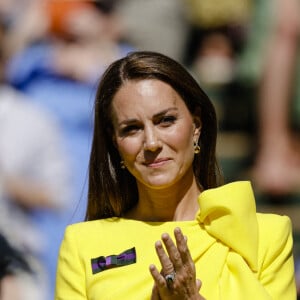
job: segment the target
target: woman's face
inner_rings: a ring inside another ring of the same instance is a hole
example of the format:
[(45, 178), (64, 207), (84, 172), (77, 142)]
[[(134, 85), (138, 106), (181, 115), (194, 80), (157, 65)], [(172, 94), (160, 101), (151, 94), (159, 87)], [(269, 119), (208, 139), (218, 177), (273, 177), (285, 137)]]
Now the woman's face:
[(194, 157), (194, 148), (193, 143), (198, 141), (200, 133), (200, 118), (192, 116), (184, 102), (177, 92), (169, 85), (159, 80), (149, 79), (150, 80), (131, 81), (127, 81), (115, 95), (112, 103), (114, 134), (114, 141), (127, 169), (137, 179), (138, 184), (153, 188), (160, 188), (169, 187), (185, 180), (191, 179), (193, 172), (192, 164)]

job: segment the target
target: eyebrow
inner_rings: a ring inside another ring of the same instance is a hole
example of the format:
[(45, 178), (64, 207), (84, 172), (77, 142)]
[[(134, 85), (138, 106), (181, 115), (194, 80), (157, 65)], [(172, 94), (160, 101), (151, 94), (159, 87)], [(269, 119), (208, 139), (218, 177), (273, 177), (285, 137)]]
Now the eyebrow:
[[(160, 112), (155, 114), (154, 116), (153, 114), (153, 119), (159, 118), (163, 116), (169, 112), (172, 111), (178, 111), (178, 108), (176, 107), (171, 107), (169, 108), (164, 110)], [(138, 121), (137, 119), (127, 119), (123, 121), (118, 124), (118, 126), (125, 125), (129, 125), (134, 123)]]

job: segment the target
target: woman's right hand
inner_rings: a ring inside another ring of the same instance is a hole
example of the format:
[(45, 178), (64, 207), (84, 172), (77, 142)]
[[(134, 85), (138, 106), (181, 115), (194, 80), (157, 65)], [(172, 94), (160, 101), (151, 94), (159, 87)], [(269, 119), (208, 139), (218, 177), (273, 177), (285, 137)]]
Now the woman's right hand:
[(199, 293), (201, 286), (201, 281), (196, 278), (196, 274), (195, 265), (190, 254), (186, 239), (179, 228), (175, 228), (174, 233), (176, 245), (168, 234), (166, 233), (162, 235), (162, 240), (167, 251), (167, 254), (160, 240), (155, 243), (156, 252), (161, 264), (161, 272), (153, 265), (150, 266), (150, 272), (154, 280), (154, 284), (152, 292), (151, 300), (170, 300), (168, 299), (177, 300), (205, 300)]

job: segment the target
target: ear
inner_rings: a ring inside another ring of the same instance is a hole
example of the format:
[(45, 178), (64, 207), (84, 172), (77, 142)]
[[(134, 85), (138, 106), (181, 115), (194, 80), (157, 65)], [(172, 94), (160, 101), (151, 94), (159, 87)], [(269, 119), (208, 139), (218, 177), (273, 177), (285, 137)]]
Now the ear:
[(200, 117), (198, 115), (194, 115), (193, 118), (195, 128), (194, 131), (194, 141), (197, 142), (198, 142), (199, 138), (201, 134), (202, 123)]

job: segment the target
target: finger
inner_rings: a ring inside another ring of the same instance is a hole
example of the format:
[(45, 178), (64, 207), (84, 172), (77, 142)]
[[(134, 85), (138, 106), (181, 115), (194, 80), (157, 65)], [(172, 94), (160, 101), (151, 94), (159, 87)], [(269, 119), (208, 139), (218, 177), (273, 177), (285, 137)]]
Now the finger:
[(154, 284), (152, 291), (151, 298), (151, 300), (160, 300), (160, 298), (157, 286)]
[(151, 264), (149, 268), (151, 274), (154, 280), (154, 286), (152, 292), (151, 300), (157, 300), (166, 299), (169, 297), (170, 297), (171, 290), (170, 290), (164, 277), (157, 269), (155, 265)]
[(183, 234), (180, 228), (178, 227), (177, 226), (174, 230), (174, 234), (176, 242), (177, 249), (179, 253), (180, 257), (182, 261), (182, 264), (188, 264), (192, 262), (192, 258), (187, 244), (187, 237), (183, 235)]
[(180, 253), (177, 248), (177, 247), (169, 235), (165, 233), (165, 234), (162, 235), (162, 239), (164, 243), (166, 249), (169, 256), (169, 258), (173, 266), (173, 271), (176, 270), (180, 269), (182, 265), (182, 261)]
[[(175, 271), (174, 268), (173, 264), (169, 257), (166, 253), (161, 242), (159, 241), (158, 240), (155, 244), (155, 248), (159, 259), (162, 267), (163, 274), (166, 275), (171, 273)], [(165, 236), (169, 236), (167, 234), (163, 234), (163, 239), (168, 238)]]
[(149, 267), (149, 270), (155, 283), (156, 287), (156, 288), (161, 289), (167, 288), (167, 284), (164, 277), (162, 275), (158, 270), (155, 265), (151, 264)]
[(200, 296), (199, 300), (207, 300), (200, 294), (200, 290), (202, 286), (202, 281), (198, 279), (196, 279), (196, 284), (198, 292), (200, 295)]
[(201, 280), (197, 279), (196, 280), (196, 284), (198, 292), (200, 291), (202, 284)]

